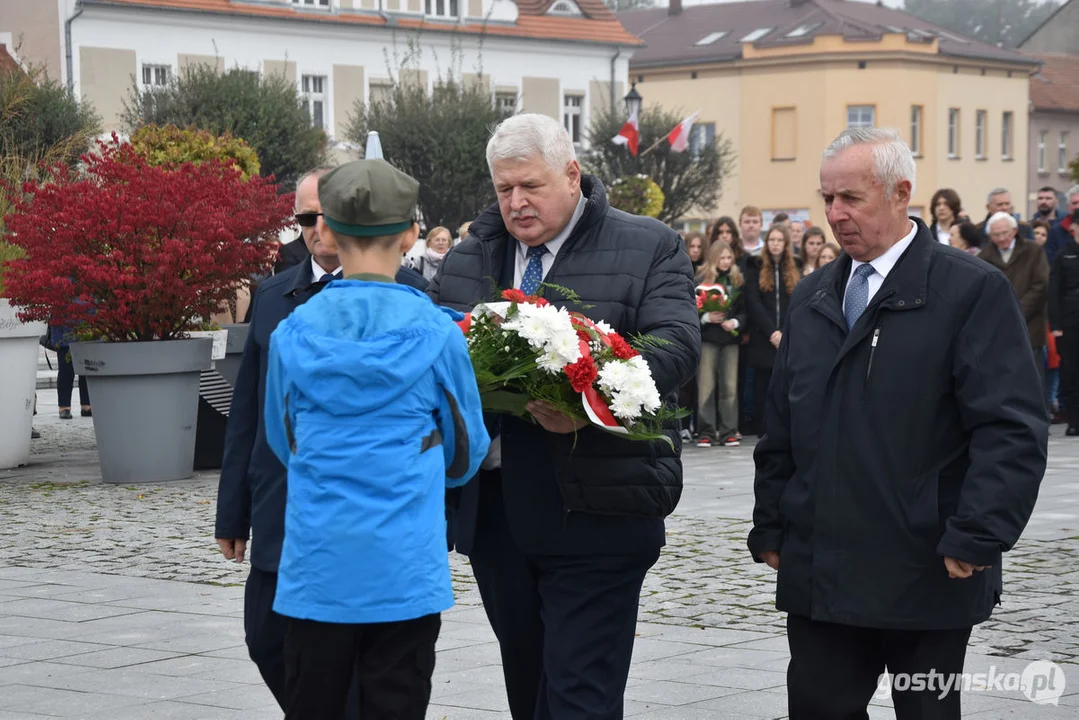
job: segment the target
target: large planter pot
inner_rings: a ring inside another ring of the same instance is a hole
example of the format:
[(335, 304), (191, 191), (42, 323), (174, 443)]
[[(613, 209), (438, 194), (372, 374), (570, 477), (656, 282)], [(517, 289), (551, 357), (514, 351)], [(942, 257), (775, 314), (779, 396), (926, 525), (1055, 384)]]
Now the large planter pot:
[(227, 333), (223, 359), (215, 359), (213, 369), (201, 372), (195, 452), (195, 468), (201, 470), (218, 469), (222, 467), (225, 438), (233, 391), (249, 329), (249, 324), (228, 324), (222, 326)]
[(104, 482), (122, 484), (183, 479), (192, 475), (200, 372), (210, 367), (212, 342), (210, 337), (180, 340), (124, 343), (73, 343), (70, 347), (76, 373), (87, 377), (94, 410), (94, 426), (102, 475)]
[(47, 324), (39, 322), (23, 323), (16, 317), (17, 310), (4, 299), (0, 299), (0, 366), (3, 370), (3, 379), (0, 383), (0, 468), (7, 469), (27, 464), (30, 456), (31, 432), (40, 338), (47, 330)]
[(224, 359), (215, 361), (215, 368), (230, 385), (234, 386), (249, 332), (249, 324), (245, 323), (227, 324), (221, 327), (228, 332)]

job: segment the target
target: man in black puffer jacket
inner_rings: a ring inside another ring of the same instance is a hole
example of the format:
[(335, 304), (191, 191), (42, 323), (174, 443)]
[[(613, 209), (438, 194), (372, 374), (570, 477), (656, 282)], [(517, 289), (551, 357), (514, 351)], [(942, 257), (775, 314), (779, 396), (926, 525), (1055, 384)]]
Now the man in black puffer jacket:
[[(642, 582), (665, 541), (664, 518), (674, 510), (683, 488), (678, 423), (667, 428), (674, 449), (662, 442), (631, 442), (573, 420), (538, 402), (529, 407), (539, 424), (508, 416), (492, 418), (493, 449), (478, 477), (451, 498), (451, 539), (459, 552), (469, 555), (490, 622), (500, 642), (510, 708), (515, 719), (601, 720), (621, 718)], [(695, 371), (701, 350), (690, 260), (674, 231), (655, 220), (628, 215), (609, 206), (601, 182), (581, 174), (568, 134), (556, 120), (538, 115), (518, 115), (498, 126), (486, 153), (499, 201), (471, 225), (468, 238), (449, 253), (427, 292), (437, 303), (463, 310), (498, 297), (499, 289), (515, 287), (532, 294), (543, 281), (547, 300), (606, 322), (627, 338), (639, 333), (663, 341), (645, 355), (660, 393), (670, 398)], [(573, 290), (580, 302), (568, 302), (558, 288)]]

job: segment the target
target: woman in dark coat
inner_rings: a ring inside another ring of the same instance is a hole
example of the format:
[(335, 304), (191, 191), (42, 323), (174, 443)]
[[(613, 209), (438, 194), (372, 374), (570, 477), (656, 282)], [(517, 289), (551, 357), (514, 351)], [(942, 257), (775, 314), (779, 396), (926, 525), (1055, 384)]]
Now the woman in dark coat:
[(801, 270), (793, 254), (790, 233), (785, 226), (772, 226), (767, 232), (764, 249), (757, 263), (748, 263), (745, 304), (750, 326), (750, 336), (747, 359), (755, 374), (755, 406), (758, 410), (757, 424), (758, 434), (763, 433), (764, 423), (761, 414), (778, 347), (782, 336), (781, 329), (787, 317), (790, 296), (801, 277)]

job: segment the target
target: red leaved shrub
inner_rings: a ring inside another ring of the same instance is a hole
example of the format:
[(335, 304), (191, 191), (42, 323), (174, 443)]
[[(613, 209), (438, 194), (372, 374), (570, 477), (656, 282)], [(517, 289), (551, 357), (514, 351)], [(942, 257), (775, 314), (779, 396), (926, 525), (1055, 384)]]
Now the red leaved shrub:
[(5, 276), (6, 295), (20, 310), (22, 320), (45, 320), (106, 341), (140, 341), (173, 339), (218, 310), (248, 277), (271, 267), (277, 233), (291, 223), (291, 195), (278, 195), (273, 181), (256, 176), (244, 181), (240, 172), (216, 160), (171, 168), (151, 166), (127, 144), (100, 144), (100, 154), (85, 157), (83, 173), (57, 166), (49, 183), (28, 182), (12, 213), (6, 217), (7, 241), (26, 250), (27, 258), (11, 261)]

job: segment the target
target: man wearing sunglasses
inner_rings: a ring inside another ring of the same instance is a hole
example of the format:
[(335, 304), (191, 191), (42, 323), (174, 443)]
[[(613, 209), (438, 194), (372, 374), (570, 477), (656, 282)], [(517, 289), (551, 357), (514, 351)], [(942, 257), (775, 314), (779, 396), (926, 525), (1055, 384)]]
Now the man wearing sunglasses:
[[(317, 194), (317, 178), (327, 171), (321, 168), (311, 184), (315, 189), (312, 193), (305, 192), (302, 197), (298, 187), (297, 194), (295, 219), (301, 230), (301, 235), (294, 241), (280, 246), (274, 268), (275, 275), (295, 265), (307, 262), (312, 263), (312, 277), (320, 269), (324, 272), (335, 272), (339, 269), (335, 247), (329, 247), (321, 240), (325, 233), (319, 231), (322, 226), (322, 216)], [(425, 291), (428, 283), (421, 273), (407, 266), (402, 266), (395, 279), (397, 283), (411, 286), (421, 291)], [(333, 270), (328, 269), (332, 265)]]

